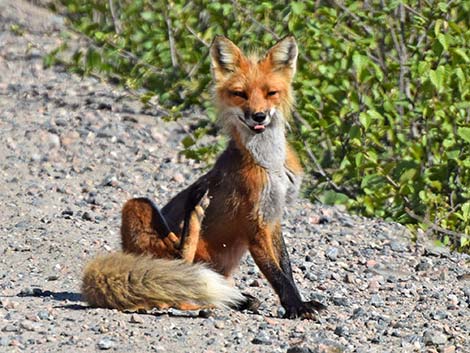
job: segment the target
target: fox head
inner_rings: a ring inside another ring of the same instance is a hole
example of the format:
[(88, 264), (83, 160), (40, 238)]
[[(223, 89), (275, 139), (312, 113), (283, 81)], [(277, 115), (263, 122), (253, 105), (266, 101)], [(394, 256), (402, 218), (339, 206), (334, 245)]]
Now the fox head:
[(235, 127), (241, 134), (261, 134), (274, 126), (284, 125), (285, 119), (289, 116), (293, 101), (291, 83), (295, 73), (298, 50), (294, 37), (288, 36), (278, 42), (261, 58), (255, 55), (245, 56), (237, 46), (224, 36), (217, 36), (214, 40), (210, 49), (212, 74), (215, 82), (215, 97), (219, 110), (219, 118), (223, 126), (230, 130)]

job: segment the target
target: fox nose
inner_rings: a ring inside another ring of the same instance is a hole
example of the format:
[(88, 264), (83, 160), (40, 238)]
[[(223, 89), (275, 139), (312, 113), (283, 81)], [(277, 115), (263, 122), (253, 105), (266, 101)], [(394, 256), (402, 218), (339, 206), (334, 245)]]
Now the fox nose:
[(257, 122), (259, 123), (263, 122), (266, 118), (266, 114), (263, 112), (257, 112), (252, 115), (252, 119)]

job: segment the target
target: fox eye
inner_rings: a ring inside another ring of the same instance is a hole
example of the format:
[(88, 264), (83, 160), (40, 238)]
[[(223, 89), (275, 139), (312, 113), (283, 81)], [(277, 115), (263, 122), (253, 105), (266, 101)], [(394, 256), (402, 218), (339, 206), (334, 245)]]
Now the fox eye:
[(271, 91), (268, 91), (268, 95), (267, 93), (268, 96), (273, 96), (277, 94), (279, 92), (277, 91), (273, 91), (275, 90)]
[(240, 97), (244, 99), (247, 99), (248, 98), (247, 94), (243, 91), (230, 91), (230, 94), (234, 96)]

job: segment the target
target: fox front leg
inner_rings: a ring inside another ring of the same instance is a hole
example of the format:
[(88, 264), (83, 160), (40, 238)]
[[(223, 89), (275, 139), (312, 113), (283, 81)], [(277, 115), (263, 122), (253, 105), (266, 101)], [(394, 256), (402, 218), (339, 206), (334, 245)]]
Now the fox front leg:
[(266, 277), (278, 295), (281, 303), (286, 311), (285, 318), (291, 318), (314, 319), (320, 310), (326, 309), (326, 306), (316, 301), (303, 302), (293, 278), (292, 271), (288, 255), (282, 235), (279, 222), (271, 230), (267, 227), (261, 228), (252, 241), (250, 245), (250, 252), (259, 268)]

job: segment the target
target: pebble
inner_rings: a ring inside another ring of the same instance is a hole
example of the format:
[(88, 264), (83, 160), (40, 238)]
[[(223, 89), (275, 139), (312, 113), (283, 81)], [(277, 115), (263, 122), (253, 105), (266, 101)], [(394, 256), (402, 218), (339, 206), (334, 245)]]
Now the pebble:
[(334, 247), (332, 247), (327, 250), (326, 255), (331, 261), (336, 261), (338, 257), (339, 253), (339, 252), (338, 248)]
[(37, 314), (38, 318), (42, 320), (46, 320), (50, 319), (50, 315), (49, 312), (45, 311), (39, 311)]
[(106, 338), (102, 338), (98, 341), (97, 345), (100, 350), (108, 350), (114, 347), (115, 345), (114, 341), (110, 339), (105, 337)]
[(181, 184), (181, 182), (182, 184), (185, 180), (184, 176), (180, 173), (175, 173), (172, 178), (172, 180), (176, 182)]
[(40, 324), (27, 320), (25, 320), (20, 323), (20, 327), (28, 331), (36, 331), (40, 329)]
[(266, 333), (262, 332), (252, 339), (254, 340), (250, 341), (254, 344), (261, 345), (271, 345), (272, 343), (271, 339), (270, 338)]
[(141, 315), (136, 314), (132, 314), (129, 320), (130, 323), (135, 323), (140, 324), (144, 323), (144, 320)]
[(426, 346), (431, 345), (442, 345), (446, 343), (447, 341), (447, 336), (441, 332), (433, 330), (426, 330), (424, 334), (423, 339), (424, 343)]
[(225, 326), (224, 322), (220, 320), (216, 320), (214, 324), (214, 327), (218, 329), (222, 329), (226, 327)]
[(346, 297), (342, 296), (336, 296), (338, 295), (331, 297), (331, 300), (335, 305), (340, 306), (348, 307), (350, 304), (349, 305), (349, 301)]
[(374, 295), (371, 295), (370, 301), (369, 303), (374, 306), (377, 307), (383, 307), (385, 304), (381, 297), (377, 294), (372, 294)]
[(82, 215), (82, 219), (86, 221), (94, 221), (94, 218), (89, 212), (85, 211)]
[(49, 132), (48, 137), (49, 148), (53, 149), (54, 148), (59, 148), (61, 144), (60, 141), (60, 137), (57, 135)]
[(306, 347), (294, 346), (293, 347), (289, 347), (286, 352), (287, 353), (313, 353), (315, 352), (311, 349)]
[(396, 252), (403, 252), (407, 251), (408, 245), (404, 243), (396, 241), (392, 241), (390, 244), (391, 251), (392, 250)]
[(342, 337), (346, 337), (349, 336), (349, 328), (346, 326), (336, 326), (334, 333), (338, 336)]
[(0, 337), (0, 346), (9, 346), (10, 344), (10, 338), (6, 337)]
[(1, 331), (4, 332), (16, 332), (18, 331), (18, 327), (12, 324), (7, 324), (7, 325), (3, 327)]

